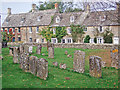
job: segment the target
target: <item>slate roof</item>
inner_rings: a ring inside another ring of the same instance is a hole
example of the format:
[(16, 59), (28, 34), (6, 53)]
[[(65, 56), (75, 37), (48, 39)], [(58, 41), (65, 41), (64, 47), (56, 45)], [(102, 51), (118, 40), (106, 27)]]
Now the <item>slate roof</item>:
[[(51, 17), (54, 16), (54, 15), (56, 11), (55, 9), (51, 9), (49, 10), (45, 10), (32, 12), (26, 13), (14, 14), (10, 14), (12, 15), (7, 16), (2, 25), (2, 27), (15, 27), (30, 26), (40, 26), (49, 25), (51, 22)], [(40, 21), (36, 20), (40, 17)]]
[[(94, 12), (90, 12), (90, 13), (85, 20), (84, 19), (83, 25), (88, 26), (99, 26), (97, 25), (101, 26), (99, 25), (103, 26), (116, 25), (120, 25), (120, 23), (118, 23), (118, 14), (116, 10), (113, 10), (109, 11), (104, 11)], [(105, 19), (101, 19), (101, 17), (104, 17), (105, 15)]]

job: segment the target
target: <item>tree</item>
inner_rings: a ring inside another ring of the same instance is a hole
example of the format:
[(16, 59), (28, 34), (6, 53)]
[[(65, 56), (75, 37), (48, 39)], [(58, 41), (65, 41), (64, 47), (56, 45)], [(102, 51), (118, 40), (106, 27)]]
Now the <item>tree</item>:
[(90, 37), (89, 35), (86, 35), (85, 40), (84, 38), (84, 43), (89, 43)]
[(67, 28), (65, 27), (56, 27), (56, 32), (55, 37), (57, 38), (59, 43), (60, 43), (62, 38), (67, 35), (67, 33), (65, 29)]
[(113, 37), (113, 33), (108, 29), (110, 28), (105, 29), (105, 30), (102, 34), (102, 35), (104, 39), (104, 43), (112, 43), (113, 42), (112, 37)]
[(77, 42), (80, 43), (78, 42), (82, 43), (83, 41), (84, 35), (85, 33), (84, 32), (85, 26), (77, 25), (71, 25), (71, 30), (72, 34), (73, 42)]

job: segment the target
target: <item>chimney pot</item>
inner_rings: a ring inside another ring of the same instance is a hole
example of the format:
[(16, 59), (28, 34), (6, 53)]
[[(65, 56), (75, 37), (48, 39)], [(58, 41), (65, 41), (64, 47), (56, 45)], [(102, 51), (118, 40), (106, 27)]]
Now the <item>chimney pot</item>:
[(8, 13), (6, 14), (11, 15), (11, 8), (8, 8)]
[(32, 12), (36, 11), (36, 4), (32, 4)]

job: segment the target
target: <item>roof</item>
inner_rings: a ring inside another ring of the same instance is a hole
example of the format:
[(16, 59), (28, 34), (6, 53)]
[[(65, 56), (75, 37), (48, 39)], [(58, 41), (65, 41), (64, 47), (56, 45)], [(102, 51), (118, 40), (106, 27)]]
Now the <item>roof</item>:
[[(32, 12), (27, 13), (13, 14), (7, 16), (2, 25), (2, 27), (15, 27), (30, 26), (40, 26), (43, 25), (41, 26), (48, 25), (51, 23), (51, 17), (54, 16), (54, 15), (56, 11), (55, 9), (50, 9), (48, 10), (44, 10)], [(40, 18), (40, 20), (39, 21), (36, 19)]]
[(118, 23), (118, 15), (116, 10), (111, 10), (109, 11), (104, 11), (90, 12), (90, 13), (86, 18), (83, 23), (83, 25), (88, 26), (101, 26), (99, 25), (103, 26), (116, 25), (120, 25), (120, 23)]

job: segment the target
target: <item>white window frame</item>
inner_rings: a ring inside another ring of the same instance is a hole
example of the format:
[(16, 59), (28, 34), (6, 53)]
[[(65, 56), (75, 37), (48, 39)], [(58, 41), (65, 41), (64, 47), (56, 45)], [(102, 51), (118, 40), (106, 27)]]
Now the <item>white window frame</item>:
[(65, 42), (66, 44), (66, 40), (65, 40), (66, 39), (61, 39), (61, 43), (63, 43), (63, 41), (64, 40), (64, 44)]
[[(119, 37), (113, 37), (113, 44), (119, 44)], [(117, 43), (115, 42), (117, 39)]]
[(75, 21), (75, 17), (74, 16), (70, 16), (70, 22), (74, 22)]
[[(100, 33), (104, 32), (103, 26), (100, 26), (98, 29)], [(99, 30), (102, 29), (102, 31)]]
[(70, 34), (71, 34), (71, 28), (69, 26), (67, 29), (67, 33)]
[(32, 33), (32, 27), (29, 27), (29, 33)]
[(56, 18), (56, 23), (59, 23), (60, 21), (60, 17), (58, 15)]
[(36, 33), (39, 33), (39, 27), (36, 27)]
[[(57, 38), (51, 38), (51, 42), (54, 43), (58, 43), (58, 42)], [(56, 42), (53, 41), (56, 40)]]
[(94, 43), (94, 38), (90, 38), (90, 42), (89, 40), (90, 43)]
[[(103, 37), (97, 37), (97, 44), (103, 44), (104, 42), (104, 41)], [(101, 39), (101, 43), (100, 41)]]

